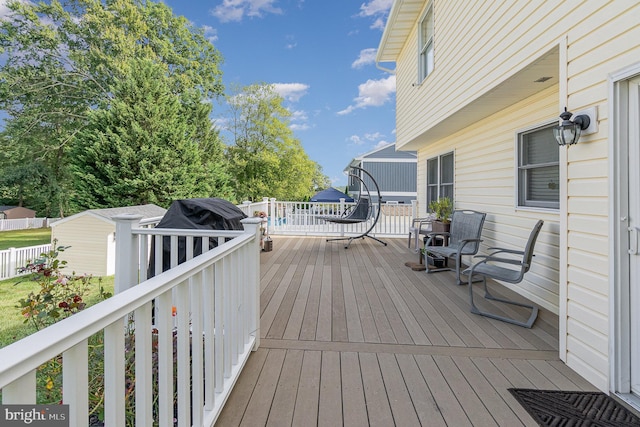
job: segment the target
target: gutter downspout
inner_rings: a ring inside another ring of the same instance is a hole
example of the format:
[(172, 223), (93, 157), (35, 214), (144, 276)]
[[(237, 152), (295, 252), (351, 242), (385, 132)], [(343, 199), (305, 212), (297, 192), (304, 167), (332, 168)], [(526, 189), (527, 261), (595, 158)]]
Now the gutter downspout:
[(380, 65), (378, 61), (376, 61), (375, 64), (376, 68), (385, 72), (387, 72), (394, 75), (396, 74), (396, 70), (395, 69), (393, 70), (387, 68)]

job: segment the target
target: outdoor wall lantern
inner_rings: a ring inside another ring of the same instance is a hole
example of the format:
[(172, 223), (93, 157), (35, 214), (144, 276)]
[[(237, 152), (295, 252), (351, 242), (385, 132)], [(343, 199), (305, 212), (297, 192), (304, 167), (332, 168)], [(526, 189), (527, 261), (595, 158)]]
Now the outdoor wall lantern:
[(590, 126), (591, 122), (589, 115), (585, 114), (575, 116), (572, 122), (570, 118), (574, 115), (565, 108), (565, 110), (559, 117), (563, 120), (561, 124), (553, 128), (554, 135), (559, 146), (572, 145), (577, 143), (583, 130), (587, 129)]

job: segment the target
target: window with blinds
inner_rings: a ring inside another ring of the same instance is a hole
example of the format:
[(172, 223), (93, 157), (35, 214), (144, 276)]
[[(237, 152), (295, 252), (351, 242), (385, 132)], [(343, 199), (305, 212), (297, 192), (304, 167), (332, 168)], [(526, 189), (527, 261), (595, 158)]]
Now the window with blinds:
[(554, 124), (523, 132), (518, 135), (518, 206), (558, 209), (560, 189), (559, 180), (559, 149), (553, 135), (552, 129)]
[(427, 159), (427, 206), (431, 202), (440, 198), (449, 197), (453, 203), (454, 197), (454, 163), (453, 152)]

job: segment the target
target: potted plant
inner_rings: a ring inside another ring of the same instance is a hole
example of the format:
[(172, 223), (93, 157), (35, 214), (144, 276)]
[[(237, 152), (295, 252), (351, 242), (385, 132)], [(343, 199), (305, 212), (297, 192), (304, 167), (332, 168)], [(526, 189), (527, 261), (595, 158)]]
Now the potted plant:
[(429, 203), (428, 208), (435, 216), (435, 220), (432, 224), (432, 232), (449, 232), (451, 218), (453, 211), (453, 204), (450, 198), (446, 197), (442, 197)]

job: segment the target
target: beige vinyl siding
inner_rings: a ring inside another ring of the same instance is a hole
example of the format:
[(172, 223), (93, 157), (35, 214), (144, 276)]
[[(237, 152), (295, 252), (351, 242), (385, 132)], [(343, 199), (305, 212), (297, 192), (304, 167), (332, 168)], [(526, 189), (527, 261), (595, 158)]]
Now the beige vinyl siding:
[(397, 65), (399, 79), (397, 83), (398, 99), (397, 111), (398, 147), (418, 137), (425, 131), (443, 120), (457, 120), (451, 114), (497, 85), (507, 77), (514, 74), (535, 58), (550, 50), (554, 46), (567, 25), (564, 18), (557, 22), (550, 22), (549, 17), (564, 15), (564, 7), (558, 2), (531, 2), (527, 1), (497, 2), (469, 1), (459, 8), (450, 2), (436, 1), (434, 6), (435, 32), (434, 41), (435, 63), (434, 71), (418, 89), (405, 80), (417, 77), (417, 61), (416, 57), (417, 31), (413, 30), (405, 45)]
[(113, 239), (113, 234), (115, 230), (115, 225), (90, 214), (75, 217), (58, 225), (54, 223), (52, 227), (52, 239), (58, 239), (58, 245), (71, 246), (60, 254), (60, 259), (68, 261), (65, 271), (69, 274), (74, 271), (78, 274), (92, 274), (96, 276), (103, 276), (114, 273), (107, 270), (108, 260), (107, 248), (109, 239)]
[(559, 294), (558, 281), (559, 263), (558, 210), (546, 209), (516, 209), (516, 181), (515, 142), (517, 134), (521, 129), (551, 122), (556, 114), (557, 106), (558, 87), (554, 86), (474, 125), (418, 151), (418, 205), (422, 214), (425, 210), (426, 192), (426, 159), (454, 150), (455, 179), (454, 186), (456, 209), (470, 209), (487, 212), (483, 233), (482, 253), (492, 246), (523, 248), (531, 229), (539, 217), (546, 221), (536, 246), (534, 265), (522, 284), (509, 286), (551, 311), (558, 313)]
[(567, 33), (568, 75), (567, 87), (568, 101), (573, 111), (594, 106), (598, 108), (598, 133), (586, 136), (576, 148), (567, 151), (567, 177), (568, 181), (567, 222), (567, 342), (566, 363), (602, 390), (609, 390), (609, 365), (616, 362), (609, 359), (610, 304), (609, 253), (609, 178), (608, 141), (609, 129), (607, 79), (609, 74), (638, 61), (640, 57), (640, 22), (640, 2), (621, 1), (611, 3), (583, 19)]
[[(420, 205), (424, 207), (426, 159), (455, 149), (455, 187), (456, 207), (483, 210), (489, 213), (484, 234), (488, 244), (515, 244), (524, 238), (525, 228), (538, 216), (546, 221), (536, 253), (533, 284), (525, 284), (520, 291), (535, 301), (540, 298), (560, 312), (566, 335), (559, 338), (566, 344), (562, 358), (570, 366), (600, 389), (609, 391), (609, 366), (616, 361), (609, 359), (610, 302), (609, 253), (609, 178), (609, 122), (608, 75), (640, 61), (640, 1), (628, 0), (575, 2), (568, 6), (562, 2), (536, 1), (469, 2), (434, 1), (434, 71), (420, 86), (412, 86), (417, 74), (416, 31), (412, 30), (397, 60), (397, 146), (419, 150), (418, 197)], [(522, 127), (555, 118), (564, 106), (575, 112), (591, 107), (597, 107), (599, 132), (582, 137), (578, 145), (566, 148), (566, 163), (561, 162), (565, 200), (560, 200), (562, 216), (515, 208), (514, 145), (512, 123)], [(557, 72), (566, 78), (549, 93), (545, 89), (537, 96), (528, 97), (470, 126), (455, 126), (465, 116), (459, 112), (530, 65), (545, 53), (562, 46), (566, 39), (566, 53), (561, 54)], [(442, 139), (433, 138), (433, 129), (450, 122), (451, 129), (462, 129)], [(560, 250), (567, 264), (559, 267)], [(566, 248), (558, 248), (560, 241), (566, 242)], [(566, 300), (558, 301), (559, 294), (566, 295)], [(558, 283), (560, 277), (566, 278), (566, 283)]]

